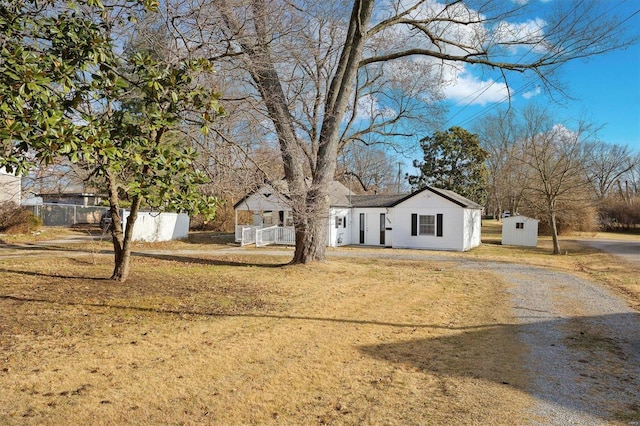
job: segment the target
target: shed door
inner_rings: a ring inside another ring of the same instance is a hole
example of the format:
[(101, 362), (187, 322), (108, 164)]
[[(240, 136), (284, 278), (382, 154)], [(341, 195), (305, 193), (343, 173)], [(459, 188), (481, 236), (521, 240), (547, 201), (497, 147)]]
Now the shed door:
[(359, 218), (359, 241), (360, 245), (365, 243), (365, 215), (364, 213), (360, 213)]
[(380, 215), (380, 245), (384, 245), (385, 243), (385, 215), (386, 214), (382, 213)]

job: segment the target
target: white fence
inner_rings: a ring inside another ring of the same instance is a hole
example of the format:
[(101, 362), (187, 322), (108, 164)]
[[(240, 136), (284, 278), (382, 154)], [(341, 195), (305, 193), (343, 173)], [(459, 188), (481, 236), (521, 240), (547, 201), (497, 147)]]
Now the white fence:
[(239, 242), (242, 246), (250, 244), (255, 244), (257, 248), (271, 244), (295, 245), (295, 231), (294, 227), (273, 226), (265, 228), (261, 226), (255, 226), (241, 225), (236, 227), (235, 238), (236, 236), (236, 242)]

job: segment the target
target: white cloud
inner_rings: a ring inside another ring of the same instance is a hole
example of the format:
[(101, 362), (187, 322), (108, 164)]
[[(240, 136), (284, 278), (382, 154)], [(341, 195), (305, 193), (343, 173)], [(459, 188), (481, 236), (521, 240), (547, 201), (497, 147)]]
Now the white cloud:
[(535, 90), (529, 91), (528, 91), (522, 94), (522, 97), (526, 99), (529, 99), (538, 95), (541, 94), (541, 89), (539, 86), (534, 89)]
[(390, 108), (385, 108), (380, 105), (378, 101), (374, 96), (370, 95), (366, 95), (359, 98), (357, 102), (356, 118), (365, 119), (371, 119), (377, 117), (388, 118), (396, 116), (396, 111)]
[(452, 67), (448, 67), (451, 75), (444, 90), (445, 97), (463, 106), (470, 105), (479, 105), (483, 106), (489, 103), (504, 101), (509, 95), (509, 90), (505, 83), (498, 82), (493, 79), (483, 80), (475, 76), (465, 68), (461, 69)]
[(519, 23), (515, 23), (502, 21), (494, 28), (492, 36), (494, 42), (503, 43), (508, 46), (510, 51), (516, 51), (518, 48), (525, 47), (530, 49), (534, 52), (544, 52), (547, 48), (547, 44), (545, 41), (544, 27), (547, 25), (546, 21), (540, 18), (536, 18)]
[[(451, 44), (441, 43), (438, 47), (442, 52), (453, 55), (466, 55), (483, 51), (488, 47), (495, 56), (512, 57), (516, 54), (526, 55), (530, 53), (534, 55), (544, 52), (548, 47), (545, 38), (545, 27), (547, 23), (544, 19), (534, 18), (519, 22), (503, 20), (499, 22), (489, 21), (482, 23), (486, 17), (477, 10), (469, 8), (466, 3), (456, 3), (448, 6), (441, 0), (424, 0), (419, 7), (411, 10), (409, 17), (429, 22), (428, 18), (445, 14), (454, 21), (472, 21), (477, 22), (469, 25), (455, 25), (452, 21), (440, 20), (432, 21), (429, 25), (430, 32), (445, 40), (452, 40)], [(509, 90), (506, 84), (488, 77), (480, 77), (472, 73), (470, 67), (463, 63), (449, 64), (433, 60), (440, 68), (445, 86), (442, 91), (446, 98), (462, 105), (476, 104), (481, 105), (504, 101), (509, 95)], [(410, 32), (406, 26), (396, 26), (379, 34), (371, 48), (375, 55), (412, 47), (419, 48), (433, 48), (429, 41), (417, 36), (416, 32)], [(416, 3), (411, 0), (386, 0), (387, 7), (377, 9), (377, 21), (400, 11), (409, 10)], [(522, 95), (527, 99), (541, 93), (538, 88)], [(533, 0), (511, 0), (513, 4), (525, 6)], [(540, 0), (545, 2), (553, 0)]]

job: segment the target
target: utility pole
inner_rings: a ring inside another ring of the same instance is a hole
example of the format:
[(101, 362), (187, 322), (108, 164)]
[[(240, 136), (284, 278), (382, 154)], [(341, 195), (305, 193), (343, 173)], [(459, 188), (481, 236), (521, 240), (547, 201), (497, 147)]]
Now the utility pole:
[(402, 191), (400, 190), (401, 184), (401, 162), (397, 162), (398, 166), (397, 185), (397, 192), (398, 194)]

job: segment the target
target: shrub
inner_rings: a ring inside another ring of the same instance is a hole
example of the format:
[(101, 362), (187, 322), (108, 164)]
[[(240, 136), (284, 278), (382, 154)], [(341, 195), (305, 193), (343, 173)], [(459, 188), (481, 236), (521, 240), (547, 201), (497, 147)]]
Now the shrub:
[(640, 225), (640, 197), (636, 196), (627, 200), (615, 197), (610, 197), (604, 200), (600, 208), (600, 217), (601, 225), (604, 230), (610, 230), (614, 231), (621, 230), (631, 230)]
[(37, 231), (42, 227), (42, 220), (30, 211), (20, 207), (11, 201), (0, 205), (0, 232), (11, 234), (25, 234)]

